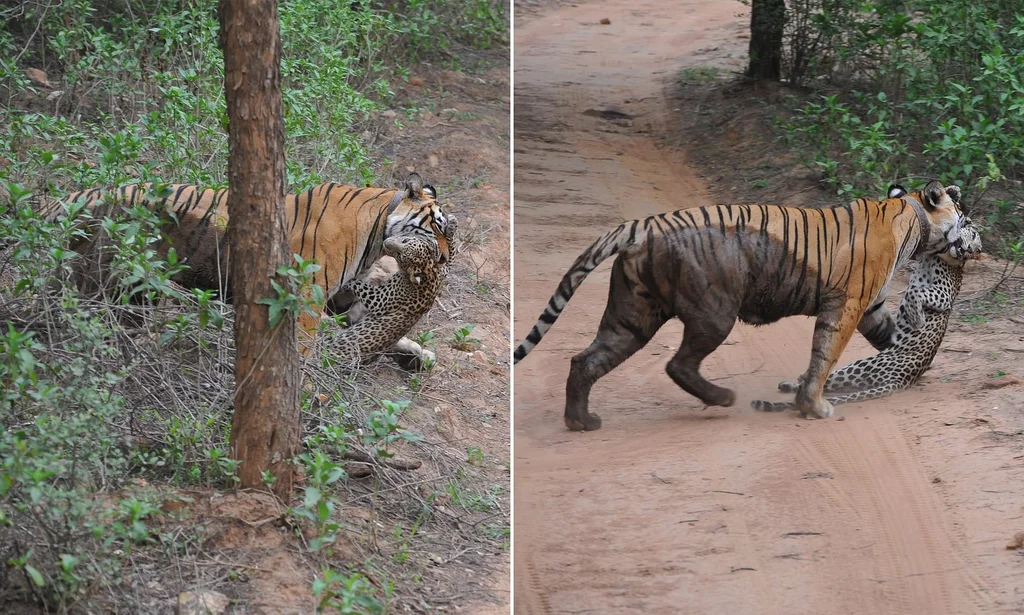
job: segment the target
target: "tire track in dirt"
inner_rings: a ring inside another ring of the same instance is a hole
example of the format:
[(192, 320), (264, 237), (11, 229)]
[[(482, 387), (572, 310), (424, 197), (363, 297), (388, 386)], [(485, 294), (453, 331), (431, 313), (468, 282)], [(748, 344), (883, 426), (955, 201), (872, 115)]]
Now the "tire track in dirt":
[[(760, 330), (738, 324), (727, 342), (706, 361), (703, 372), (738, 394), (735, 408), (709, 408), (678, 390), (662, 371), (681, 338), (682, 324), (668, 323), (646, 348), (595, 385), (591, 405), (604, 419), (604, 429), (584, 434), (566, 432), (561, 418), (569, 359), (592, 340), (606, 300), (609, 262), (589, 277), (540, 346), (515, 368), (515, 609), (517, 613), (991, 613), (990, 580), (977, 567), (904, 433), (883, 402), (842, 407), (847, 420), (805, 421), (789, 415), (755, 413), (747, 408), (751, 398), (771, 395), (778, 380), (793, 378), (806, 368), (813, 322), (794, 317)], [(517, 26), (515, 89), (516, 341), (524, 337), (569, 264), (597, 236), (624, 219), (708, 203), (707, 189), (681, 153), (664, 148), (653, 137), (667, 127), (662, 84), (696, 53), (745, 31), (747, 24), (735, 3), (618, 0), (557, 9)], [(582, 112), (615, 106), (634, 119), (613, 124)], [(869, 355), (872, 349), (858, 337), (842, 360)]]

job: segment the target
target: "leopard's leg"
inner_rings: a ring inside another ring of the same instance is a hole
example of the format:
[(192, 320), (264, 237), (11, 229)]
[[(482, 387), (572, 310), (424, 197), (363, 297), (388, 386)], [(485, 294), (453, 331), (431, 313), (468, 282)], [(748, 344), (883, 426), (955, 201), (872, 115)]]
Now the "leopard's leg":
[[(890, 382), (883, 385), (860, 391), (855, 391), (842, 395), (827, 395), (824, 399), (833, 406), (870, 400), (884, 397), (906, 388), (895, 382)], [(796, 405), (794, 402), (772, 402), (761, 400), (752, 400), (750, 406), (756, 410), (767, 412), (778, 412), (795, 409)]]
[[(884, 369), (878, 365), (880, 357), (886, 355), (887, 351), (869, 357), (860, 359), (831, 372), (826, 380), (824, 391), (827, 401), (835, 405), (848, 402), (848, 396), (858, 394), (858, 388), (867, 385), (864, 381), (866, 373), (885, 373)], [(764, 400), (752, 400), (750, 406), (756, 410), (768, 412), (778, 412), (795, 408), (795, 402), (772, 402)], [(779, 390), (783, 392), (795, 392), (799, 387), (801, 382), (784, 381), (779, 383)], [(838, 393), (846, 396), (833, 396)]]
[[(856, 386), (856, 380), (862, 369), (869, 367), (873, 356), (868, 358), (860, 359), (831, 372), (826, 380), (823, 391), (827, 393), (841, 392), (845, 389)], [(806, 372), (793, 381), (782, 381), (778, 383), (778, 391), (785, 393), (795, 393), (806, 379)]]
[(901, 314), (912, 332), (917, 332), (924, 326), (926, 317), (924, 310), (925, 308), (918, 293), (907, 293), (902, 300), (900, 307)]

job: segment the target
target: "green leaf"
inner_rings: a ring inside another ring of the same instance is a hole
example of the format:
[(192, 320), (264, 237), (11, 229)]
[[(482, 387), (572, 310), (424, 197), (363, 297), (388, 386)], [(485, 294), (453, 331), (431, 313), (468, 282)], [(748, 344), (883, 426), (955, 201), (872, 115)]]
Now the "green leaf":
[(24, 567), (25, 570), (31, 578), (34, 583), (39, 587), (43, 587), (45, 584), (45, 580), (43, 576), (36, 568), (29, 564), (25, 564)]
[(320, 500), (322, 496), (320, 490), (315, 487), (306, 487), (305, 491), (304, 506), (308, 509), (314, 508)]

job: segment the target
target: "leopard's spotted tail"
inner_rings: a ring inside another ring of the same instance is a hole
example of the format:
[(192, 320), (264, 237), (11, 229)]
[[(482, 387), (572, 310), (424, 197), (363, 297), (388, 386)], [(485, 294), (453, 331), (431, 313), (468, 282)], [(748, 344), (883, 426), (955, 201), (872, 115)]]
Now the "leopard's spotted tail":
[(659, 214), (643, 219), (624, 223), (599, 238), (580, 255), (565, 274), (541, 315), (527, 337), (515, 350), (513, 364), (518, 363), (537, 345), (560, 315), (575, 292), (586, 278), (600, 263), (637, 242), (679, 227), (679, 222), (672, 223), (666, 218), (672, 214)]
[[(823, 398), (834, 406), (843, 404), (861, 402), (885, 397), (906, 387), (900, 387), (890, 384), (837, 396), (827, 396)], [(796, 405), (794, 402), (771, 402), (763, 400), (752, 400), (750, 406), (756, 410), (766, 412), (780, 412), (795, 409)]]

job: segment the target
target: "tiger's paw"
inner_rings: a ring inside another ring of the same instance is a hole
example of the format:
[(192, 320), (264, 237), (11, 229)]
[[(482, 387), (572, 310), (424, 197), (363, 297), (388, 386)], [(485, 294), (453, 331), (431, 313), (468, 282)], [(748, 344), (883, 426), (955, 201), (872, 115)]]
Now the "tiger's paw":
[(593, 413), (589, 413), (580, 419), (575, 417), (565, 416), (565, 423), (568, 429), (572, 431), (592, 431), (600, 429), (602, 423), (599, 416)]
[(825, 399), (821, 399), (816, 403), (811, 402), (802, 405), (798, 408), (803, 418), (810, 420), (828, 418), (834, 415), (834, 409), (831, 403)]

